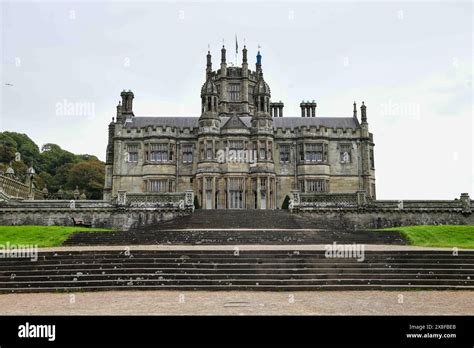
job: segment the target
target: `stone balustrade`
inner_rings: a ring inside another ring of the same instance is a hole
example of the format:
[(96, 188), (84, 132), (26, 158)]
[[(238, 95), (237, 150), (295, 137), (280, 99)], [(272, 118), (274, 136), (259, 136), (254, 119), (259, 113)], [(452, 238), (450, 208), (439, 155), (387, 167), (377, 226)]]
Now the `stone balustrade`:
[(0, 174), (0, 191), (6, 198), (13, 199), (28, 199), (30, 196), (30, 190), (29, 186), (21, 182), (9, 177)]
[(306, 211), (313, 211), (329, 209), (330, 210), (353, 209), (369, 211), (390, 211), (421, 212), (457, 212), (465, 214), (471, 214), (474, 206), (474, 204), (467, 193), (462, 193), (460, 199), (450, 200), (369, 200), (366, 195), (365, 191), (359, 191), (355, 193), (301, 193), (298, 191), (292, 191), (293, 198), (290, 202), (290, 208), (293, 212)]
[(150, 208), (175, 208), (183, 210), (190, 210), (194, 211), (193, 199), (193, 191), (166, 193), (128, 193), (125, 191), (119, 191), (116, 202), (118, 206)]

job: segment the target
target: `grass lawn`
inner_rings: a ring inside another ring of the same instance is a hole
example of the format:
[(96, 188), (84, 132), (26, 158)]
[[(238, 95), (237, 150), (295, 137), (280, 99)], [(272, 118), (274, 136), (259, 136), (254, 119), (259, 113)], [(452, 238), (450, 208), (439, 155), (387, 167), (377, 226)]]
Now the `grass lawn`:
[(376, 230), (379, 231), (399, 231), (407, 238), (411, 245), (430, 247), (453, 247), (474, 249), (474, 225), (440, 225), (432, 226), (422, 225), (420, 226), (412, 226), (396, 227)]
[(39, 247), (49, 247), (60, 246), (73, 232), (82, 231), (113, 231), (112, 229), (96, 228), (61, 226), (37, 226), (25, 225), (23, 226), (0, 226), (0, 245), (4, 245), (8, 242), (15, 245), (36, 245)]

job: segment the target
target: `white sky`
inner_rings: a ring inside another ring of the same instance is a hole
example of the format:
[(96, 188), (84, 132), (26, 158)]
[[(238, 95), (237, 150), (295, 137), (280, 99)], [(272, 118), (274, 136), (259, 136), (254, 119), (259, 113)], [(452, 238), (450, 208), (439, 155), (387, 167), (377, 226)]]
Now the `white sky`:
[[(91, 153), (104, 160), (107, 137), (107, 125), (114, 115), (121, 89), (130, 89), (135, 93), (134, 107), (135, 115), (178, 116), (200, 116), (200, 89), (204, 81), (206, 53), (209, 43), (213, 57), (213, 68), (219, 68), (220, 48), (225, 39), (229, 62), (235, 59), (235, 34), (239, 40), (239, 52), (245, 38), (249, 54), (249, 62), (253, 70), (257, 46), (261, 45), (263, 71), (272, 91), (272, 99), (284, 101), (284, 116), (300, 116), (299, 104), (302, 99), (318, 101), (317, 114), (323, 116), (352, 116), (352, 101), (366, 102), (370, 129), (374, 134), (378, 199), (451, 199), (464, 192), (474, 193), (472, 100), (473, 34), (471, 2), (301, 2), (164, 2), (150, 1), (84, 2), (2, 1), (1, 6), (1, 71), (0, 129), (27, 133), (39, 146), (49, 141), (76, 153)], [(65, 101), (93, 107), (93, 114), (63, 115), (57, 108)]]

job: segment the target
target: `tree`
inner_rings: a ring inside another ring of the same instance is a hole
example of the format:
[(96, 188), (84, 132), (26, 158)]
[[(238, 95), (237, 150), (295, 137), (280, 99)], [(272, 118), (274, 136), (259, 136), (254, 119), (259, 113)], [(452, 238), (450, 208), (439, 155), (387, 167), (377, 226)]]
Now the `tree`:
[[(5, 171), (11, 165), (15, 171), (15, 176), (22, 181), (26, 181), (26, 171), (31, 165), (35, 170), (34, 183), (37, 189), (42, 189), (46, 186), (50, 193), (56, 193), (61, 187), (64, 192), (64, 197), (73, 197), (73, 191), (77, 185), (81, 191), (83, 190), (88, 198), (97, 199), (101, 199), (104, 182), (105, 168), (105, 164), (99, 160), (96, 156), (85, 154), (76, 155), (63, 149), (58, 145), (50, 143), (44, 144), (40, 152), (38, 147), (27, 135), (13, 132), (0, 132), (0, 170)], [(21, 156), (15, 158), (17, 151)]]
[(48, 143), (43, 146), (41, 155), (40, 164), (40, 170), (45, 171), (49, 173), (54, 176), (59, 168), (64, 165), (70, 163), (76, 163), (77, 161), (76, 156), (72, 153), (62, 149), (59, 145), (53, 144)]
[(8, 132), (0, 132), (0, 162), (7, 163), (11, 162), (14, 158), (15, 154), (17, 151), (17, 145), (15, 140), (6, 133)]
[(21, 157), (21, 161), (25, 163), (27, 166), (31, 166), (35, 167), (39, 164), (40, 154), (38, 146), (25, 134), (18, 133), (12, 132), (3, 132), (3, 134), (16, 142), (15, 151), (16, 152), (20, 153)]
[(84, 161), (73, 165), (68, 174), (67, 187), (74, 190), (76, 186), (80, 189), (86, 190), (86, 197), (93, 199), (100, 199), (102, 196), (102, 190), (104, 185), (105, 171), (104, 165), (99, 161), (92, 160), (88, 161)]

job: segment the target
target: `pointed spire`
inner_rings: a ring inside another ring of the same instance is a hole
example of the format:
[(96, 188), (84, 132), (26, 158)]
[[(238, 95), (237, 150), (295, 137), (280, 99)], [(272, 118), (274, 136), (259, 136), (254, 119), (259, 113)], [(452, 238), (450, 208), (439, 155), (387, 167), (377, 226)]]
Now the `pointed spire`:
[(362, 123), (367, 123), (367, 120), (366, 107), (364, 103), (364, 101), (362, 102), (361, 111), (361, 119)]
[(243, 64), (247, 64), (247, 52), (246, 45), (244, 45), (244, 47), (242, 51), (243, 53)]
[(226, 50), (224, 45), (223, 44), (221, 51), (221, 64), (225, 64), (226, 62)]
[(356, 118), (357, 118), (357, 112), (356, 103), (354, 100), (353, 107), (353, 117)]
[(212, 72), (212, 64), (210, 51), (208, 51), (207, 57), (206, 74), (206, 78), (209, 78)]
[(262, 57), (260, 53), (260, 51), (258, 51), (256, 58), (257, 59), (256, 64), (256, 71), (258, 75), (258, 76), (262, 75), (261, 59)]

